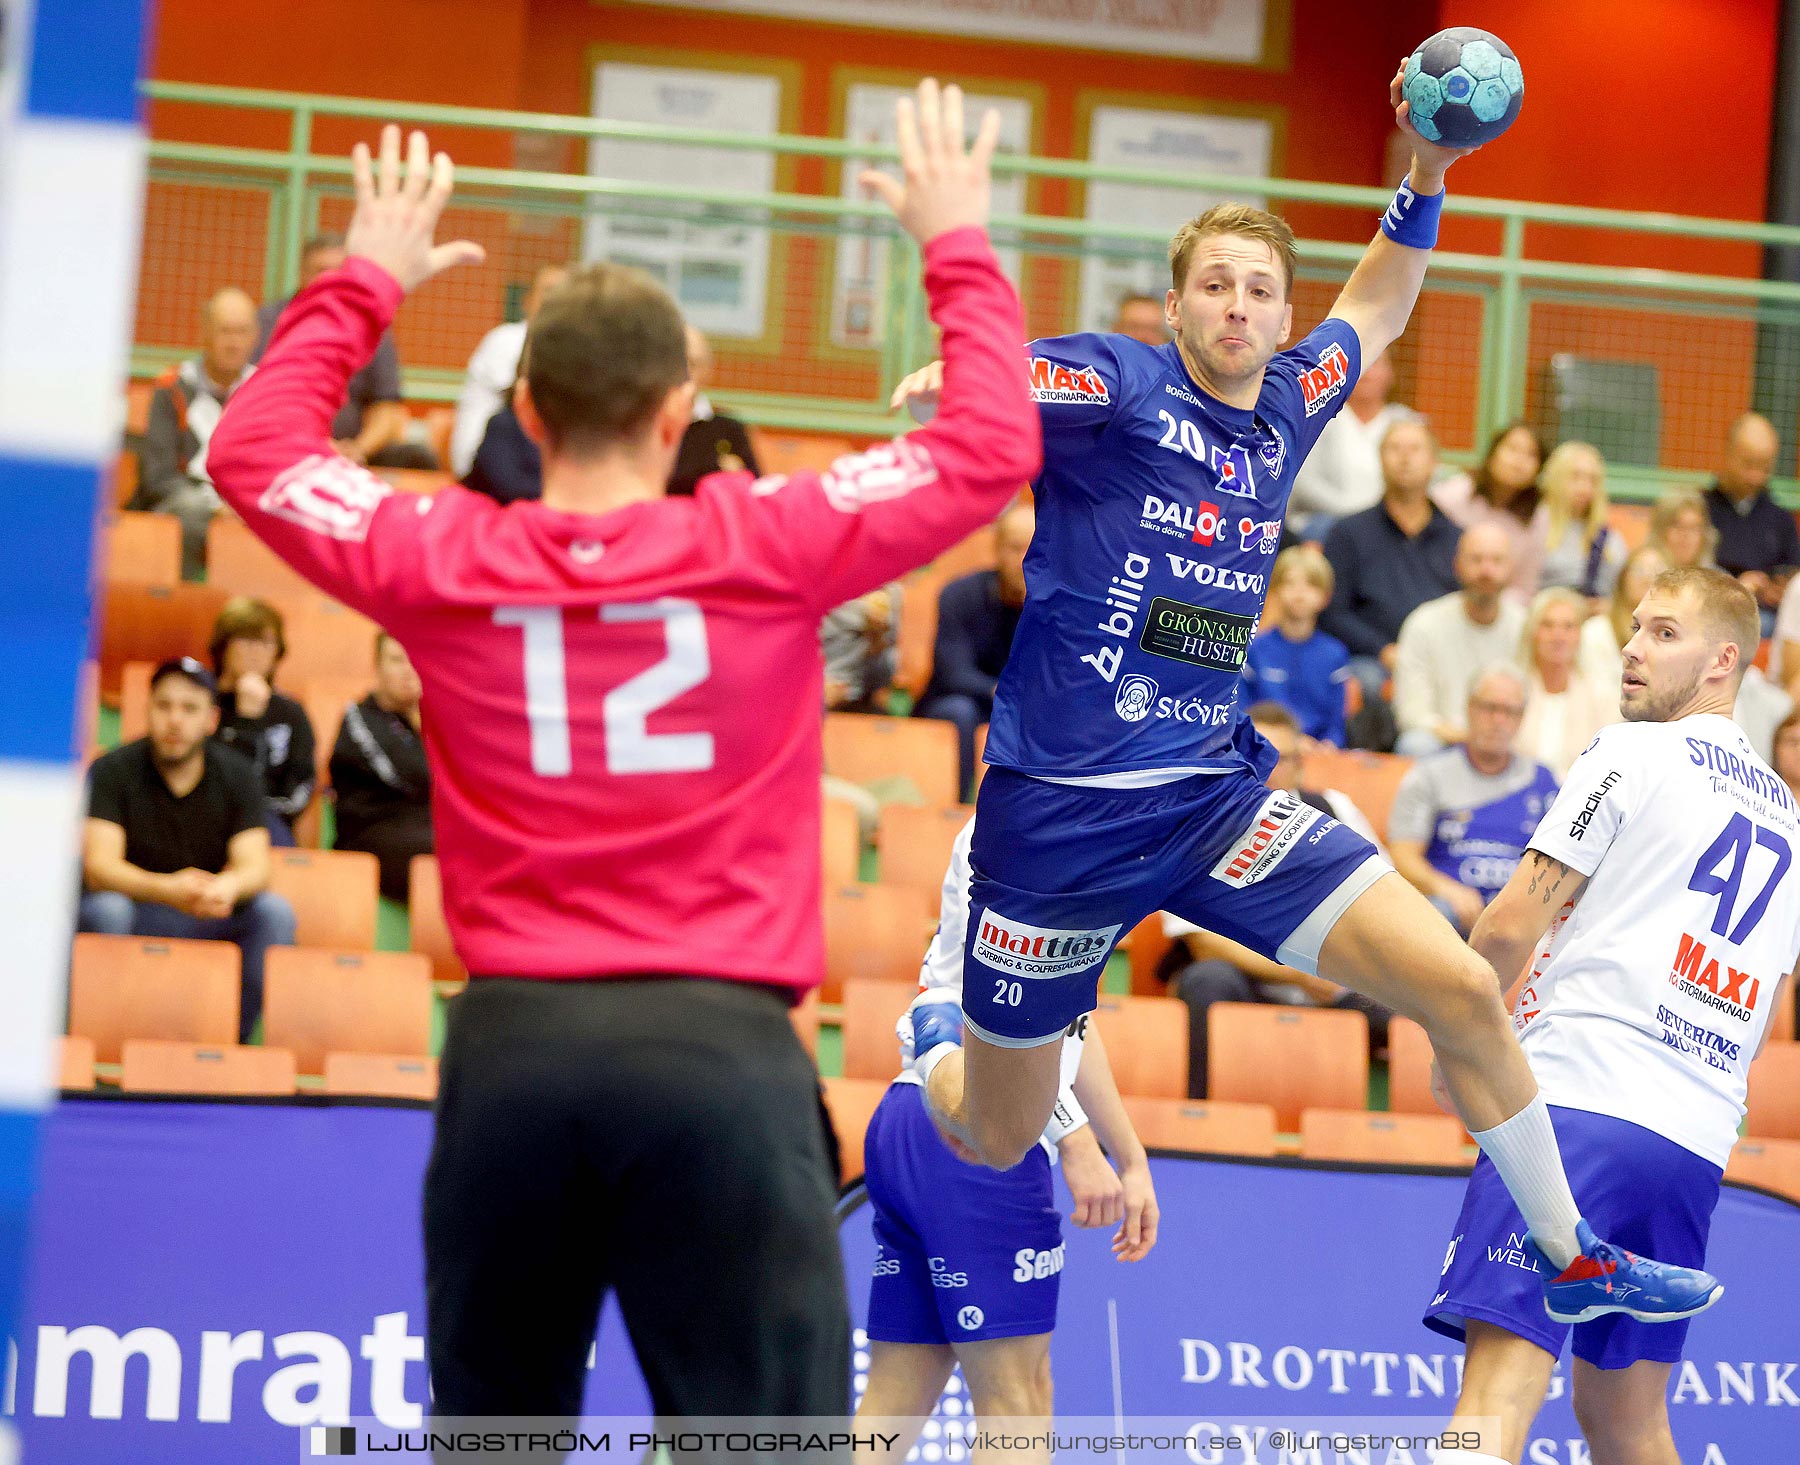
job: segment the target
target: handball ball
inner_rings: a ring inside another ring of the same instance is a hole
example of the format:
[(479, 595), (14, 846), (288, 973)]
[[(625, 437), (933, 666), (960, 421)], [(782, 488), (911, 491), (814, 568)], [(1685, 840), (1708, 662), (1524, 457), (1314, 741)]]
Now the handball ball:
[(1425, 41), (1406, 62), (1401, 86), (1412, 124), (1425, 139), (1454, 147), (1473, 147), (1496, 139), (1512, 125), (1521, 110), (1524, 88), (1521, 66), (1511, 49), (1495, 35), (1472, 26), (1442, 30)]

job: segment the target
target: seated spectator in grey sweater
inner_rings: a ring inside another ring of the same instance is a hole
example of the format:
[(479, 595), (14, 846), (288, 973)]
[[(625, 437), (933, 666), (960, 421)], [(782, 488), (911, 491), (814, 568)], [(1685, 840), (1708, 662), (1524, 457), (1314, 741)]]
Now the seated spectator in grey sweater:
[(402, 645), (383, 631), (376, 638), (375, 687), (369, 696), (347, 708), (329, 764), (336, 811), (336, 848), (370, 852), (379, 860), (381, 894), (402, 903), (408, 899), (410, 862), (415, 856), (435, 852), (430, 813), (431, 780), (421, 737), (421, 682)]
[(996, 684), (1008, 658), (1026, 595), (1023, 563), (1036, 523), (1032, 507), (1018, 503), (1001, 515), (996, 525), (997, 569), (970, 574), (949, 583), (941, 590), (932, 675), (912, 715), (950, 721), (957, 727), (959, 748), (959, 791), (966, 797), (974, 776), (976, 728), (990, 719)]
[(820, 625), (821, 650), (824, 661), (824, 699), (826, 710), (870, 713), (886, 711), (883, 694), (892, 681), (896, 664), (897, 631), (903, 591), (896, 581), (830, 611)]
[(225, 603), (215, 624), (209, 648), (217, 683), (218, 727), (216, 739), (251, 760), (263, 785), (272, 844), (285, 848), (295, 845), (293, 826), (312, 798), (316, 779), (316, 746), (314, 730), (300, 703), (273, 688), (274, 677), (286, 650), (283, 618), (274, 607), (249, 597), (237, 597)]
[(247, 1041), (262, 1009), (264, 955), (270, 945), (292, 945), (296, 919), (289, 901), (267, 889), (272, 867), (263, 792), (251, 762), (209, 736), (217, 727), (214, 677), (199, 661), (184, 658), (159, 666), (152, 676), (148, 736), (101, 756), (90, 769), (78, 928), (87, 933), (233, 941), (243, 954), (239, 1039)]
[[(404, 405), (401, 370), (391, 328), (383, 333), (371, 360), (351, 377), (344, 399), (332, 421), (331, 434), (338, 452), (358, 464), (405, 469), (436, 469), (439, 465), (430, 449), (407, 440), (410, 419)], [(347, 257), (344, 235), (330, 231), (308, 239), (302, 246), (298, 283), (302, 290), (317, 276), (342, 265)], [(293, 297), (267, 302), (255, 313), (259, 332), (252, 360), (260, 361), (281, 314)]]
[(197, 580), (203, 569), (207, 528), (222, 504), (206, 471), (206, 456), (210, 438), (231, 396), (252, 371), (251, 354), (256, 341), (256, 309), (245, 291), (229, 287), (214, 294), (202, 309), (200, 355), (164, 372), (155, 385), (139, 456), (140, 478), (129, 508), (175, 515), (182, 523), (183, 577)]

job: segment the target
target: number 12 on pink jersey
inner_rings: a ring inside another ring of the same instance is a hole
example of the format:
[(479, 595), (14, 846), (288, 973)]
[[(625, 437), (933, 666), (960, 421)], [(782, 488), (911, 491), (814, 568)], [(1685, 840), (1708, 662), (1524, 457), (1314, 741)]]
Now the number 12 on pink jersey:
[[(599, 619), (606, 625), (662, 621), (666, 655), (606, 694), (603, 703), (607, 772), (614, 774), (706, 771), (714, 765), (714, 741), (710, 732), (650, 733), (647, 727), (648, 716), (705, 682), (711, 671), (704, 616), (695, 601), (666, 597), (652, 602), (600, 606)], [(524, 672), (532, 770), (543, 777), (569, 777), (572, 766), (562, 608), (553, 606), (503, 606), (492, 612), (495, 625), (520, 627), (523, 633)]]

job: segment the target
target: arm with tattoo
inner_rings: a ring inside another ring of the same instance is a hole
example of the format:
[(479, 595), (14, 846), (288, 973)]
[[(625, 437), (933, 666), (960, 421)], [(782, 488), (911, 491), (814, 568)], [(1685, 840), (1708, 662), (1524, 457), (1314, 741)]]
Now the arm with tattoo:
[(1470, 935), (1470, 945), (1493, 966), (1503, 986), (1509, 988), (1531, 959), (1543, 937), (1563, 909), (1577, 900), (1587, 884), (1587, 877), (1562, 862), (1534, 849), (1527, 851), (1505, 888), (1488, 904)]

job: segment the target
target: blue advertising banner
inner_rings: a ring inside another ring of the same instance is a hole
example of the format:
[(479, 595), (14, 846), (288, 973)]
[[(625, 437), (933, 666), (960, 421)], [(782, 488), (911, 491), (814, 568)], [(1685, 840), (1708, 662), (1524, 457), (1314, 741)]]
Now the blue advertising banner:
[[(417, 1425), (426, 1402), (419, 1199), (432, 1118), (415, 1107), (91, 1100), (63, 1104), (45, 1125), (33, 1271), (3, 1403), (22, 1431), (28, 1465), (226, 1465), (300, 1458), (301, 1427), (373, 1416), (398, 1429)], [(1444, 1419), (1456, 1394), (1460, 1352), (1417, 1321), (1435, 1283), (1463, 1188), (1459, 1176), (1159, 1156), (1153, 1163), (1164, 1223), (1157, 1251), (1136, 1267), (1113, 1262), (1103, 1233), (1070, 1231), (1054, 1354), (1058, 1416), (1180, 1418), (1222, 1434), (1281, 1419)], [(1793, 1455), (1800, 1427), (1800, 1206), (1728, 1186), (1714, 1225), (1711, 1263), (1729, 1285), (1725, 1301), (1695, 1324), (1670, 1392), (1677, 1439), (1688, 1465), (1757, 1465)], [(617, 1315), (609, 1308), (595, 1354), (587, 1407), (593, 1415), (642, 1415), (648, 1404)], [(1532, 1465), (1586, 1465), (1563, 1368), (1525, 1459)], [(861, 1328), (874, 1255), (867, 1207), (850, 1202), (842, 1232), (855, 1323)], [(924, 1460), (961, 1458), (948, 1424), (967, 1415), (954, 1393), (920, 1448)], [(1227, 1465), (1238, 1453), (1189, 1450), (1199, 1465)], [(1429, 1455), (1375, 1454), (1391, 1465)]]

